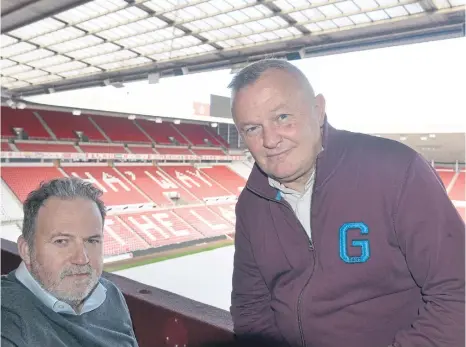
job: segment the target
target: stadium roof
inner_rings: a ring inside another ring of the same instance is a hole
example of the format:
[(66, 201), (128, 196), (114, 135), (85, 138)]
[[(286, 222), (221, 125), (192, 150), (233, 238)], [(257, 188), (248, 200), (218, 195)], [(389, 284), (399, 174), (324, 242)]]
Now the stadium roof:
[(9, 90), (3, 90), (3, 96), (27, 96), (56, 91), (103, 85), (121, 86), (122, 82), (147, 79), (154, 81), (161, 77), (229, 67), (236, 68), (247, 62), (273, 55), (291, 60), (318, 55), (436, 39), (464, 36), (464, 0), (205, 0), (31, 0), (2, 0), (1, 71), (1, 85)]

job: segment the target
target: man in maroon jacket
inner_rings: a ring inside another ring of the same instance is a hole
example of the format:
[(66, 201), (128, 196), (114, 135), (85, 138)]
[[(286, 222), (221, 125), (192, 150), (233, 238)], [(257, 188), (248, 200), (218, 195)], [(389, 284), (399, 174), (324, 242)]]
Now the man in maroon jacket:
[(240, 340), (280, 346), (335, 347), (461, 347), (465, 345), (465, 257), (465, 226), (434, 170), (418, 153), (397, 142), (357, 133), (336, 130), (327, 123), (324, 96), (316, 95), (301, 71), (288, 62), (279, 60), (264, 60), (244, 68), (232, 81), (232, 110), (235, 123), (256, 162), (247, 184), (238, 201), (232, 300), (231, 310), (235, 332)]

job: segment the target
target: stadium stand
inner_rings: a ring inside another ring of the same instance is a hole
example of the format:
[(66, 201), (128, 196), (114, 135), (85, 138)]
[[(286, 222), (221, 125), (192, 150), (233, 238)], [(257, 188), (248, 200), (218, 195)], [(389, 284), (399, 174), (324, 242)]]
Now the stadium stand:
[(75, 116), (70, 113), (59, 112), (39, 110), (37, 112), (42, 118), (58, 139), (65, 140), (75, 140), (79, 139), (78, 132), (90, 141), (107, 141), (103, 135), (85, 115)]
[[(176, 164), (159, 162), (123, 163), (58, 163), (58, 167), (45, 164), (8, 164), (2, 168), (2, 200), (8, 202), (1, 207), (2, 226), (8, 235), (2, 237), (16, 241), (19, 234), (22, 215), (20, 204), (31, 190), (36, 189), (40, 182), (62, 176), (76, 176), (88, 180), (104, 191), (103, 199), (109, 208), (104, 233), (104, 255), (109, 258), (169, 245), (183, 245), (187, 242), (202, 242), (220, 237), (234, 237), (236, 200), (243, 188), (253, 165), (245, 162), (234, 162), (227, 165), (219, 164), (184, 162), (178, 159)], [(176, 125), (169, 122), (157, 123), (152, 121), (89, 115), (75, 116), (70, 113), (46, 111), (14, 110), (7, 109), (6, 117), (2, 117), (2, 151), (14, 151), (16, 147), (21, 152), (79, 152), (97, 154), (93, 159), (104, 159), (106, 154), (150, 154), (192, 156), (224, 156), (227, 143), (209, 127), (195, 124), (184, 124)], [(437, 171), (460, 214), (466, 219), (465, 172), (456, 172), (450, 168), (439, 168)], [(11, 146), (4, 139), (16, 137), (12, 127), (22, 127), (30, 137), (41, 140), (16, 140)], [(79, 146), (62, 140), (79, 141)], [(11, 212), (7, 206), (16, 206), (16, 212)]]
[(51, 143), (23, 142), (15, 141), (15, 144), (19, 151), (30, 152), (78, 152), (76, 148), (75, 148), (73, 144), (61, 144), (57, 143), (53, 144)]
[(27, 134), (29, 138), (44, 139), (49, 139), (52, 137), (50, 135), (38, 119), (31, 110), (14, 110), (8, 107), (1, 106), (1, 134), (2, 138), (16, 138), (17, 135), (14, 129), (17, 128), (21, 128)]
[(137, 126), (134, 122), (126, 118), (114, 117), (95, 116), (91, 116), (91, 118), (105, 133), (113, 142), (138, 143), (150, 143), (153, 141), (147, 137)]

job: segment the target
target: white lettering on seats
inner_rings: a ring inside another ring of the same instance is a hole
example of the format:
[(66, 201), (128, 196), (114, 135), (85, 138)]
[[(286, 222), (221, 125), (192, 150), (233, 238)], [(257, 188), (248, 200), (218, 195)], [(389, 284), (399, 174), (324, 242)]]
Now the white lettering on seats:
[(190, 177), (178, 171), (175, 171), (175, 174), (178, 179), (189, 188), (193, 188), (191, 184), (187, 182), (189, 181), (195, 186), (199, 188), (200, 188), (200, 184), (194, 180)]
[(235, 211), (229, 208), (225, 208), (220, 206), (218, 208), (221, 213), (222, 216), (227, 220), (231, 221), (233, 224), (236, 223), (236, 216)]
[(188, 230), (175, 230), (173, 227), (173, 223), (170, 221), (165, 219), (169, 219), (171, 217), (166, 213), (158, 213), (156, 214), (152, 214), (155, 220), (156, 220), (162, 225), (166, 228), (174, 235), (178, 237), (185, 236), (189, 235), (190, 234)]
[(93, 177), (90, 173), (86, 172), (84, 172), (84, 175), (88, 178), (83, 178), (74, 172), (72, 172), (71, 175), (75, 177), (83, 179), (83, 180), (92, 184), (96, 186), (100, 189), (105, 193), (109, 191)]
[(164, 177), (157, 169), (156, 174), (163, 178), (161, 180), (153, 176), (150, 172), (146, 171), (143, 172), (149, 177), (149, 178), (155, 182), (163, 189), (178, 189), (178, 186), (173, 182)]
[(205, 224), (210, 228), (213, 230), (220, 230), (225, 229), (228, 227), (224, 224), (212, 224), (207, 220), (200, 215), (195, 211), (190, 209), (189, 212), (193, 215), (199, 220)]
[(143, 215), (139, 217), (144, 220), (145, 224), (141, 223), (140, 223), (133, 217), (128, 217), (128, 220), (136, 227), (146, 235), (150, 240), (155, 241), (156, 241), (157, 238), (150, 232), (150, 230), (154, 230), (158, 232), (167, 240), (170, 236), (166, 233), (158, 226), (151, 220), (150, 220), (148, 216)]
[(197, 170), (194, 172), (187, 170), (186, 172), (189, 174), (194, 176), (198, 178), (202, 181), (207, 185), (210, 187), (212, 187), (212, 183), (207, 180), (202, 174), (199, 170)]
[(125, 174), (130, 177), (132, 181), (135, 181), (136, 179), (136, 175), (131, 171), (124, 171)]
[(104, 228), (111, 237), (112, 237), (121, 245), (125, 245), (126, 243), (123, 239), (119, 237), (119, 236), (111, 227), (111, 225), (114, 225), (115, 223), (112, 219), (106, 218)]
[(110, 174), (106, 172), (102, 172), (102, 179), (114, 192), (118, 192), (119, 191), (115, 188), (114, 184), (119, 184), (124, 190), (129, 191), (131, 190), (119, 179), (120, 178), (115, 177)]

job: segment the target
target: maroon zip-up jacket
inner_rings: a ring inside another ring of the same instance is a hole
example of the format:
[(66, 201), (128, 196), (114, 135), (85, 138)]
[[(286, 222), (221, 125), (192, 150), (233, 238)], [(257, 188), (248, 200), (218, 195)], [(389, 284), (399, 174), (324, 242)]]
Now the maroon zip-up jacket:
[(255, 166), (237, 204), (237, 218), (231, 314), (238, 339), (254, 338), (257, 346), (262, 339), (269, 339), (269, 345), (281, 345), (316, 347), (386, 347), (390, 345), (402, 347), (465, 347), (465, 225), (449, 198), (442, 183), (430, 165), (412, 149), (397, 142), (367, 135), (337, 130), (325, 123), (323, 138), (323, 151), (318, 155), (311, 210), (312, 243), (290, 207), (268, 183), (266, 175)]

